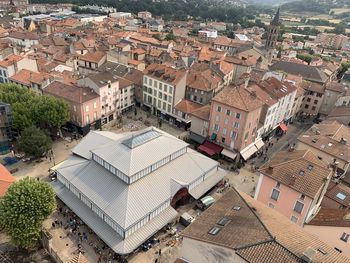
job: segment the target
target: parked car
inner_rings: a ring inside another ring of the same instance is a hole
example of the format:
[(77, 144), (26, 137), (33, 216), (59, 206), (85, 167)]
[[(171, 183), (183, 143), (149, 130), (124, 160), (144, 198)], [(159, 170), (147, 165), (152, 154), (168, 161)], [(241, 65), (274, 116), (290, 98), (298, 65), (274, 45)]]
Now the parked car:
[(195, 218), (190, 215), (186, 212), (184, 212), (181, 216), (179, 221), (182, 225), (186, 227), (192, 223), (195, 219)]
[(202, 210), (204, 210), (211, 206), (216, 200), (212, 197), (210, 196), (206, 196), (202, 198), (197, 202), (197, 207)]

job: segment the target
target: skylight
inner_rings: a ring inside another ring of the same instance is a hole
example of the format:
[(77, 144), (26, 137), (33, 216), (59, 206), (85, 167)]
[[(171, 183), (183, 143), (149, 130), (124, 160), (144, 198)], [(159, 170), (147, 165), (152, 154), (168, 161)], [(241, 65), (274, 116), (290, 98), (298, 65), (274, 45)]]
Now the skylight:
[(305, 172), (306, 171), (300, 170), (299, 173), (299, 175), (304, 176)]
[(233, 210), (238, 211), (242, 208), (239, 206), (235, 206), (234, 205)]
[(225, 217), (221, 218), (217, 224), (221, 226), (224, 226), (228, 224), (231, 220)]
[(337, 193), (336, 197), (341, 200), (345, 200), (346, 196), (344, 193), (338, 192), (340, 193)]
[(212, 235), (216, 235), (220, 232), (222, 228), (218, 227), (214, 226), (216, 227), (211, 228), (208, 233)]
[(123, 144), (131, 149), (132, 149), (147, 142), (156, 138), (160, 136), (162, 134), (157, 131), (153, 130), (149, 130), (149, 131), (136, 135), (130, 138), (123, 141)]
[(313, 169), (313, 165), (311, 164), (308, 165), (308, 170), (311, 171)]

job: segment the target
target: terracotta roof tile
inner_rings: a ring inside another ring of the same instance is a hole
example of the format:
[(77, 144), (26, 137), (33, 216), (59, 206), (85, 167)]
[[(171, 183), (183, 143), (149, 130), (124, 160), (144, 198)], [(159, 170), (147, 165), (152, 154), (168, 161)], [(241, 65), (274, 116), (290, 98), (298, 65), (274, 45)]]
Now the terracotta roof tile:
[(350, 220), (349, 211), (346, 209), (338, 209), (321, 207), (317, 214), (311, 221), (306, 224), (308, 225), (323, 226), (344, 227), (350, 227)]
[(15, 177), (11, 175), (11, 174), (6, 168), (6, 167), (1, 164), (0, 165), (0, 198), (4, 196), (6, 193), (8, 189), (15, 181)]
[(197, 110), (192, 111), (191, 115), (192, 115), (203, 120), (209, 121), (210, 115), (210, 105), (205, 105), (200, 108), (196, 109)]
[(23, 57), (18, 55), (12, 54), (10, 55), (1, 61), (0, 62), (0, 66), (3, 67), (7, 67), (14, 64), (15, 63), (23, 59)]
[(331, 175), (332, 171), (327, 166), (327, 165), (320, 160), (309, 150), (295, 150), (293, 151), (285, 151), (273, 156), (271, 160), (263, 165), (259, 170), (259, 172), (296, 191), (312, 198), (316, 196), (321, 187), (325, 184), (327, 178)]
[(248, 90), (242, 86), (234, 87), (236, 86), (226, 86), (220, 93), (215, 96), (212, 100), (244, 111), (252, 111), (256, 109), (262, 107), (263, 103), (256, 95)]
[(185, 99), (183, 99), (175, 105), (175, 109), (176, 109), (184, 113), (190, 114), (194, 111), (202, 107), (202, 105)]
[(80, 58), (81, 60), (90, 62), (97, 63), (101, 61), (106, 54), (106, 53), (101, 51), (97, 51), (95, 52), (91, 52), (84, 54), (86, 55), (80, 56)]
[(50, 75), (46, 73), (42, 72), (34, 72), (29, 70), (23, 69), (17, 73), (9, 78), (11, 81), (28, 86), (30, 86), (32, 82), (33, 83), (41, 85), (45, 81), (49, 79), (50, 77)]
[(171, 83), (175, 85), (186, 75), (186, 71), (182, 70), (178, 70), (161, 64), (151, 64), (143, 71), (144, 75), (153, 76), (151, 77), (156, 78), (166, 82)]

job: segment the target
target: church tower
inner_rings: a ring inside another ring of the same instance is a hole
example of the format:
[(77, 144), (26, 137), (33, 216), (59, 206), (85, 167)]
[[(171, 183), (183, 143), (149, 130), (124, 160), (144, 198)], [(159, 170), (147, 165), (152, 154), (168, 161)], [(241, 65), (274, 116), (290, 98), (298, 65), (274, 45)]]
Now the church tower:
[(279, 28), (281, 24), (280, 19), (280, 9), (279, 7), (275, 15), (268, 28), (267, 35), (266, 43), (265, 45), (265, 49), (269, 51), (275, 49), (279, 33)]

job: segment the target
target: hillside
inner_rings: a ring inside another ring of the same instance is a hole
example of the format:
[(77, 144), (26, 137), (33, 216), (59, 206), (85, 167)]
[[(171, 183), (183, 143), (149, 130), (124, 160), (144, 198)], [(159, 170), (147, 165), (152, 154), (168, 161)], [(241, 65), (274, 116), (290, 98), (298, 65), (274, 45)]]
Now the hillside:
[(302, 0), (297, 0), (299, 1), (295, 1), (283, 4), (281, 7), (283, 11), (293, 13), (313, 13), (328, 14), (332, 8), (343, 8), (349, 6), (350, 6), (350, 0), (306, 0), (308, 1)]

